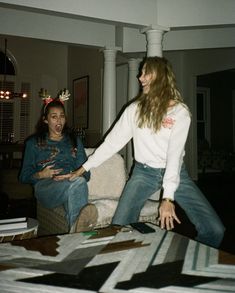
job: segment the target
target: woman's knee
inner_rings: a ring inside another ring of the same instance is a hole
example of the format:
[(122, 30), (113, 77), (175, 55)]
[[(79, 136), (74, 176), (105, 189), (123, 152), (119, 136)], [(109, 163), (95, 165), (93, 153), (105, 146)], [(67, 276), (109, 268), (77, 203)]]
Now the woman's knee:
[(225, 228), (222, 223), (215, 221), (208, 221), (208, 222), (203, 224), (203, 226), (201, 225), (197, 227), (198, 234), (197, 239), (198, 240), (203, 243), (214, 247), (219, 247), (222, 241), (224, 236)]
[(79, 189), (82, 188), (86, 189), (88, 188), (87, 186), (87, 182), (85, 178), (83, 177), (79, 177), (74, 180), (70, 182), (70, 188), (73, 188), (71, 189), (76, 188), (74, 189), (79, 188)]
[(222, 223), (220, 224), (219, 224), (215, 226), (214, 227), (214, 232), (215, 238), (217, 238), (219, 242), (221, 242), (224, 236), (225, 230), (225, 228)]

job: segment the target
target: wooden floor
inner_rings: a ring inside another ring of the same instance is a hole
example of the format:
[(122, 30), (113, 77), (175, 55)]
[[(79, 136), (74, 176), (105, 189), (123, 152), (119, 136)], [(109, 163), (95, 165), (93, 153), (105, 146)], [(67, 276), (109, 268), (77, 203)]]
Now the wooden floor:
[(224, 264), (231, 265), (235, 265), (235, 254), (231, 254), (227, 252), (223, 251), (220, 251), (219, 256), (219, 262)]

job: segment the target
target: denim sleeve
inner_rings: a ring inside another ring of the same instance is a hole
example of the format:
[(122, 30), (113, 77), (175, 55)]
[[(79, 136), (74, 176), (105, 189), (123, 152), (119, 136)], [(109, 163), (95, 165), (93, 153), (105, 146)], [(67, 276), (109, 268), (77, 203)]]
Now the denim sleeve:
[[(77, 159), (76, 163), (77, 167), (76, 165), (77, 168), (81, 167), (82, 164), (86, 161), (87, 161), (87, 155), (86, 155), (84, 147), (79, 137), (77, 139), (77, 153), (76, 157)], [(85, 177), (86, 181), (89, 181), (90, 179), (90, 172), (88, 171), (89, 172), (85, 172), (83, 176)]]
[(36, 140), (32, 138), (26, 142), (25, 150), (24, 151), (23, 160), (21, 168), (19, 175), (19, 181), (23, 183), (29, 184), (33, 184), (33, 185), (39, 180), (35, 178), (34, 179), (34, 175), (37, 171), (36, 164)]

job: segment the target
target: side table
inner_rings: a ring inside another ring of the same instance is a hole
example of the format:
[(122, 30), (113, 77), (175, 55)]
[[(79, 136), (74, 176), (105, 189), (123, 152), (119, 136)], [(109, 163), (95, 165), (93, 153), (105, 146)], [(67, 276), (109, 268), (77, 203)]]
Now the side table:
[(14, 229), (2, 231), (0, 233), (0, 243), (7, 242), (11, 241), (16, 240), (28, 239), (37, 237), (38, 223), (39, 222), (35, 219), (31, 218), (27, 218), (27, 228), (19, 229)]

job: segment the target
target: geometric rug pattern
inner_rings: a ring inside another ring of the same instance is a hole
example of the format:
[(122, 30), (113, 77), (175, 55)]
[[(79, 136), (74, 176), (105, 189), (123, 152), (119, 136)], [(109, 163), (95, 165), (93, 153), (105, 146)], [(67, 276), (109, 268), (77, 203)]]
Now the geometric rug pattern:
[(120, 232), (115, 235), (103, 235), (98, 232), (94, 235), (87, 233), (78, 233), (16, 241), (0, 244), (0, 293), (19, 292), (38, 292), (43, 293), (56, 292), (98, 292), (109, 293), (134, 292), (138, 293), (169, 292), (206, 293), (217, 292), (235, 292), (235, 256), (227, 254), (216, 249), (206, 246), (174, 232), (162, 230), (152, 225), (156, 233), (142, 234), (137, 231), (125, 232)]

